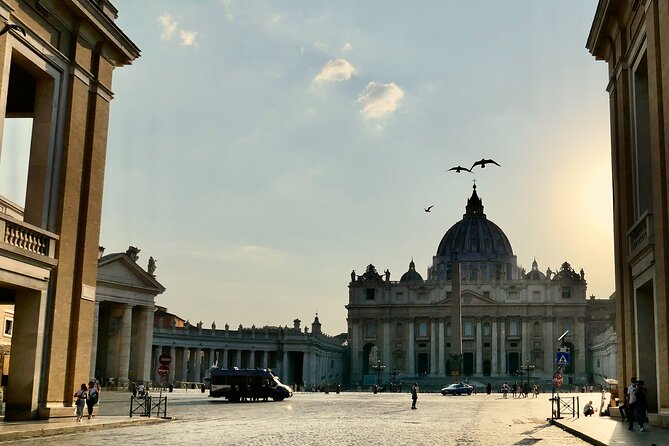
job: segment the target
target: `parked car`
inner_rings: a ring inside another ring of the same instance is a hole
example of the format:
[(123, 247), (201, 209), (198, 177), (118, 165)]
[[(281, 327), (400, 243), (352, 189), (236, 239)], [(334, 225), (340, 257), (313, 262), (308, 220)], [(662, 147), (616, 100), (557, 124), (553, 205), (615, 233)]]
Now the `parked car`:
[(454, 383), (442, 388), (441, 391), (442, 395), (462, 395), (464, 394), (471, 395), (473, 391), (473, 387), (465, 383)]

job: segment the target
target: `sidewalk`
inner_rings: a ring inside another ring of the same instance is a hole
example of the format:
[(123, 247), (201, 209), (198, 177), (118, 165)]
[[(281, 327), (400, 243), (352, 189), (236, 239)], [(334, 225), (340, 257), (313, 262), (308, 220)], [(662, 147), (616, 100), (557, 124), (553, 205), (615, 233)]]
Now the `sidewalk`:
[(602, 445), (649, 446), (669, 445), (669, 429), (652, 426), (645, 424), (644, 428), (644, 432), (640, 432), (638, 424), (635, 423), (634, 431), (628, 431), (628, 422), (622, 422), (620, 418), (613, 418), (606, 416), (599, 416), (595, 415), (590, 417), (570, 418), (565, 418), (558, 420), (552, 420), (553, 424), (578, 437), (594, 445)]
[(44, 420), (13, 422), (8, 422), (0, 421), (0, 442), (12, 441), (45, 436), (112, 428), (127, 426), (135, 426), (170, 421), (159, 418), (149, 418), (136, 416), (131, 418), (127, 416), (97, 416), (90, 420), (84, 418), (81, 422), (77, 422), (75, 417), (65, 418), (53, 418), (49, 420)]

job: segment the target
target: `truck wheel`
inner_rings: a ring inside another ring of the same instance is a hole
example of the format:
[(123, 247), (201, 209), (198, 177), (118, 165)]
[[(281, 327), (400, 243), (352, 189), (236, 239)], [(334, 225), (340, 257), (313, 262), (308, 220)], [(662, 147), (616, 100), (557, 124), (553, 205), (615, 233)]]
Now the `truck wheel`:
[(273, 401), (282, 401), (284, 398), (280, 396), (276, 396), (272, 397), (273, 399)]

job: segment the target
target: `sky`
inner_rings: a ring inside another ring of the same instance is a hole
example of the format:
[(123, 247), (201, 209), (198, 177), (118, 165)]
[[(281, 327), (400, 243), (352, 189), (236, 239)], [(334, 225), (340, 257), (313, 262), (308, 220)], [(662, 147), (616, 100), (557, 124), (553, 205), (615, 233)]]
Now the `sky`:
[[(120, 13), (116, 22), (142, 51), (139, 60), (114, 72), (100, 244), (110, 253), (125, 251), (130, 244), (141, 249), (139, 263), (145, 268), (150, 255), (157, 260), (156, 278), (168, 289), (156, 299), (157, 304), (193, 323), (239, 326), (290, 325), (296, 317), (308, 326), (317, 313), (326, 334), (346, 332), (346, 308), (351, 269), (361, 274), (370, 262), (397, 281), (413, 259), (424, 278), (444, 232), (462, 218), (474, 177), (488, 217), (505, 231), (520, 265), (529, 270), (535, 257), (541, 270), (556, 270), (565, 261), (585, 271), (589, 294), (605, 299), (614, 291), (611, 168), (606, 64), (591, 57), (585, 45), (596, 7), (596, 0), (420, 1), (113, 0)], [(480, 158), (492, 158), (502, 165), (478, 169), (475, 175), (448, 171), (451, 166), (470, 166)]]

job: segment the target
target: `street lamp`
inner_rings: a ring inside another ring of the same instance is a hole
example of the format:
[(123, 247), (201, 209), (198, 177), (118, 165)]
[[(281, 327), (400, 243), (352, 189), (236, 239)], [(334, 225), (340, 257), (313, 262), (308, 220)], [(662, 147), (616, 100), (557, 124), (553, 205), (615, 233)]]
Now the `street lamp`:
[(528, 360), (525, 365), (526, 366), (521, 367), (522, 370), (526, 371), (527, 375), (527, 386), (526, 388), (529, 392), (529, 385), (531, 372), (535, 367), (535, 366), (530, 364)]
[(381, 363), (381, 359), (377, 360), (377, 364), (372, 366), (372, 368), (376, 370), (377, 380), (376, 378), (376, 382), (377, 390), (380, 384), (380, 375), (382, 371), (383, 370), (384, 370), (386, 366), (382, 364)]

